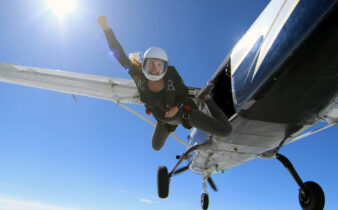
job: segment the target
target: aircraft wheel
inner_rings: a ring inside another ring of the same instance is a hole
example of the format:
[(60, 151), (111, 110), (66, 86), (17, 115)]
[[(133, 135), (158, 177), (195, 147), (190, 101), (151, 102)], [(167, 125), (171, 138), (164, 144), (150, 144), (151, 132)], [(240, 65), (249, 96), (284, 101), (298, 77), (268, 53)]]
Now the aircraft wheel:
[(161, 198), (167, 198), (169, 193), (169, 181), (170, 183), (168, 171), (166, 167), (164, 166), (159, 166), (157, 170), (157, 180), (158, 192), (158, 196)]
[(207, 210), (208, 208), (209, 203), (209, 199), (208, 194), (204, 193), (202, 193), (201, 198), (201, 205), (203, 210)]
[(304, 183), (305, 187), (305, 189), (302, 189), (302, 187), (299, 191), (299, 200), (300, 204), (303, 209), (304, 210), (316, 210), (323, 209), (325, 204), (325, 197), (324, 193), (322, 189), (317, 183), (310, 181)]

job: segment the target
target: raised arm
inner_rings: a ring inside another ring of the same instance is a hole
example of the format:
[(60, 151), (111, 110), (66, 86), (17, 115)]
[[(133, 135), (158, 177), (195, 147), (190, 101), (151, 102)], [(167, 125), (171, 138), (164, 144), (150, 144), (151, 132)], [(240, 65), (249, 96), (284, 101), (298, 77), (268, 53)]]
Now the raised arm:
[(99, 16), (97, 19), (97, 21), (103, 30), (105, 34), (109, 47), (114, 56), (125, 69), (128, 70), (130, 66), (130, 61), (119, 42), (117, 40), (114, 33), (110, 27), (109, 28), (106, 16)]

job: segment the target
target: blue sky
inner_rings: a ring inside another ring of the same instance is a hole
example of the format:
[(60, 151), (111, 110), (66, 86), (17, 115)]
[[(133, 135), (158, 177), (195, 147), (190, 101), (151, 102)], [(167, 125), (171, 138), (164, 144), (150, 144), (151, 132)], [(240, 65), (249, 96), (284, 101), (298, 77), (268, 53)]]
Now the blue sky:
[[(15, 85), (0, 83), (0, 209), (7, 209), (14, 206), (18, 209), (59, 209), (65, 208), (78, 209), (200, 209), (200, 194), (202, 190), (202, 180), (200, 176), (189, 171), (174, 178), (171, 183), (169, 198), (162, 200), (157, 197), (156, 180), (156, 170), (159, 165), (166, 165), (171, 169), (176, 162), (175, 156), (184, 152), (184, 146), (169, 138), (164, 148), (158, 153), (151, 148), (152, 127), (113, 103), (109, 101), (77, 96), (78, 102), (74, 101), (71, 95)], [(147, 0), (143, 1), (129, 0), (100, 1), (78, 0), (78, 7), (61, 20), (47, 8), (44, 0), (16, 0), (10, 1), (0, 0), (0, 62), (16, 63), (22, 65), (55, 69), (121, 78), (129, 78), (127, 74), (115, 59), (109, 56), (107, 44), (103, 33), (96, 22), (96, 16), (107, 15), (109, 23), (126, 52), (143, 52), (151, 46), (160, 46), (166, 50), (169, 56), (170, 64), (175, 66), (188, 86), (203, 87), (232, 48), (268, 3), (268, 0), (214, 1), (165, 1)], [(298, 198), (298, 187), (286, 170), (277, 160), (267, 160), (257, 159), (213, 177), (220, 191), (216, 193), (210, 190), (210, 209), (299, 209)], [(334, 127), (282, 148), (281, 153), (289, 157), (304, 181), (314, 180), (322, 186), (326, 195), (326, 209), (334, 209), (337, 205), (337, 170), (336, 163), (338, 158), (336, 154), (338, 129)], [(190, 133), (181, 128), (174, 133), (184, 139)], [(143, 113), (143, 107), (134, 107)]]

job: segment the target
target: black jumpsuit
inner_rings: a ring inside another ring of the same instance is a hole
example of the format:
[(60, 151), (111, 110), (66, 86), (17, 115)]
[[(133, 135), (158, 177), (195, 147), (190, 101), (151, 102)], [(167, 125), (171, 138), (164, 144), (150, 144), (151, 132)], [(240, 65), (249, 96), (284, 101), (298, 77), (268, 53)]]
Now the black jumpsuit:
[[(176, 70), (174, 66), (169, 66), (164, 78), (165, 87), (159, 92), (154, 92), (149, 90), (147, 84), (147, 80), (142, 71), (132, 64), (110, 28), (109, 30), (104, 31), (111, 51), (119, 62), (128, 72), (136, 84), (140, 96), (140, 100), (144, 103), (146, 108), (153, 114), (157, 121), (152, 139), (152, 147), (156, 150), (160, 150), (164, 144), (168, 135), (176, 129), (177, 125), (183, 122), (185, 126), (190, 126), (195, 127), (210, 134), (223, 137), (229, 135), (232, 129), (225, 115), (211, 99), (205, 101), (207, 106), (213, 117), (211, 117), (198, 110), (195, 104), (191, 99), (187, 97), (188, 93), (188, 89)], [(179, 107), (179, 110), (175, 116), (171, 118), (167, 118), (164, 116), (167, 111), (175, 106)]]

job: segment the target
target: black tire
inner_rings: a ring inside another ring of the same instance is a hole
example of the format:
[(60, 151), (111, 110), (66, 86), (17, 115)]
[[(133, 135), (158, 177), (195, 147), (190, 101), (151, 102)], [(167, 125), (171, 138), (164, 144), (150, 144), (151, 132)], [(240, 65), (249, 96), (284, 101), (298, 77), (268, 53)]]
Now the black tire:
[(158, 192), (158, 196), (163, 199), (168, 197), (169, 191), (169, 181), (170, 183), (168, 171), (166, 167), (164, 166), (159, 166), (157, 170), (157, 180)]
[[(303, 189), (301, 188), (299, 192), (299, 201), (301, 206), (303, 210), (321, 210), (324, 208), (325, 202), (325, 197), (324, 193), (322, 189), (317, 183), (310, 181), (304, 183), (305, 187), (305, 189)], [(304, 191), (307, 196), (303, 196), (304, 192), (303, 194)]]
[(209, 199), (208, 194), (204, 193), (202, 193), (201, 198), (201, 205), (203, 210), (207, 210), (209, 205)]

